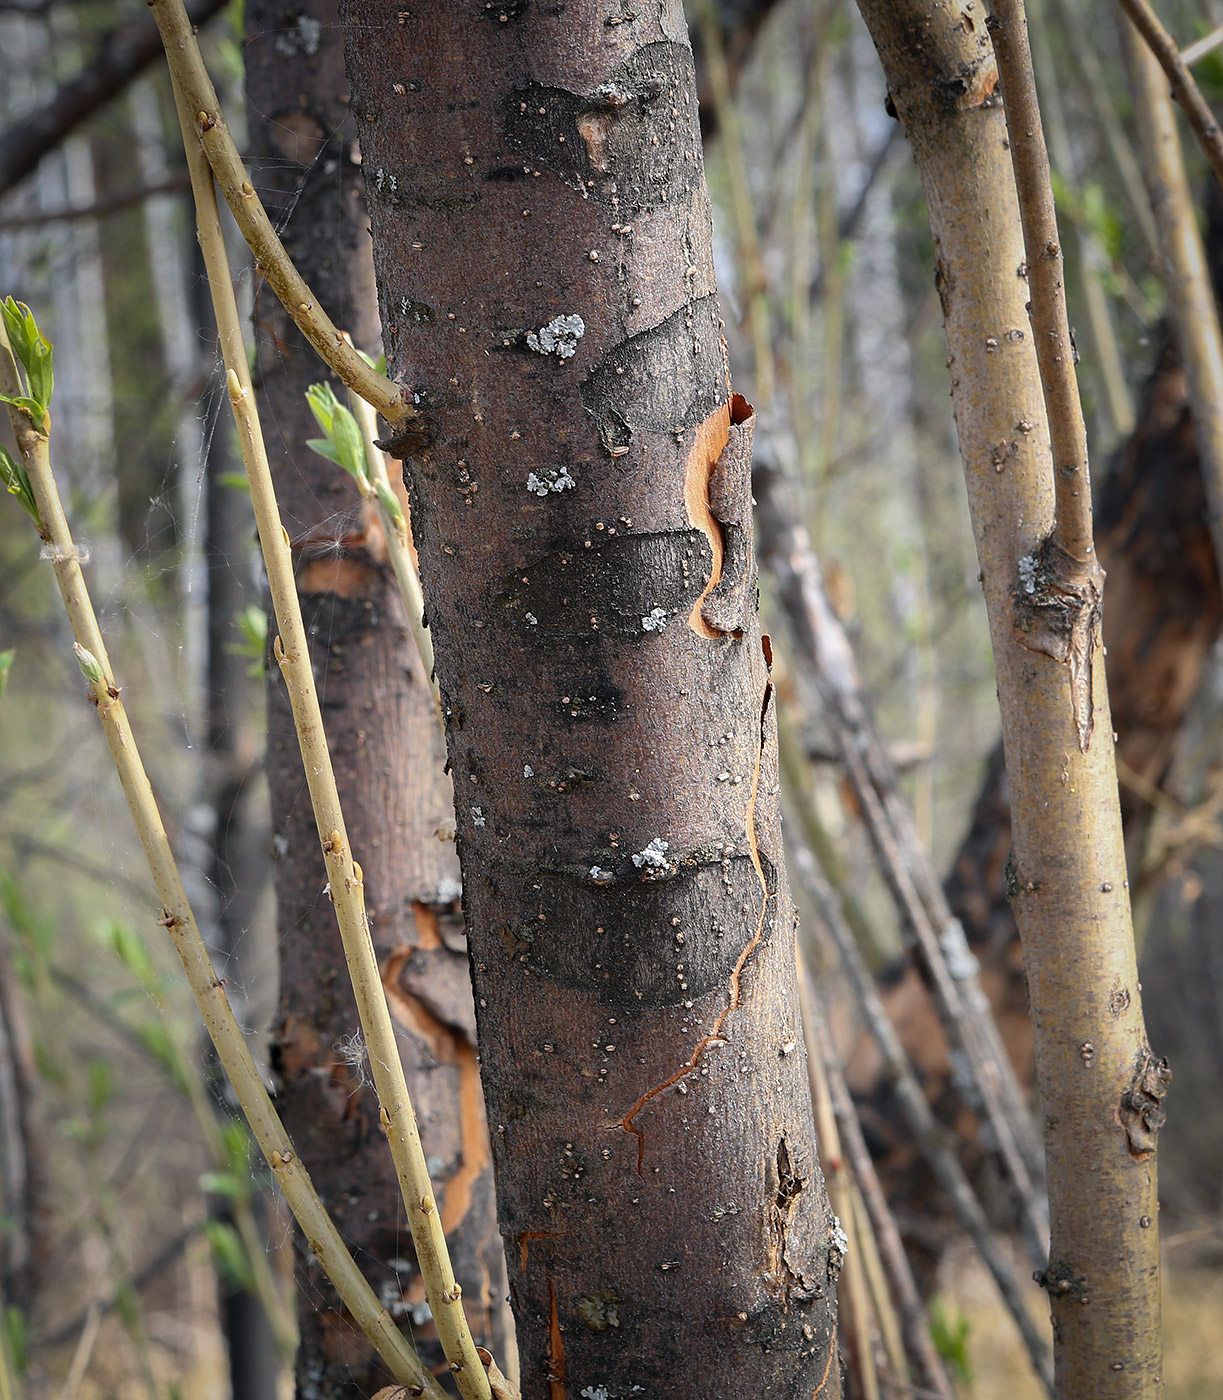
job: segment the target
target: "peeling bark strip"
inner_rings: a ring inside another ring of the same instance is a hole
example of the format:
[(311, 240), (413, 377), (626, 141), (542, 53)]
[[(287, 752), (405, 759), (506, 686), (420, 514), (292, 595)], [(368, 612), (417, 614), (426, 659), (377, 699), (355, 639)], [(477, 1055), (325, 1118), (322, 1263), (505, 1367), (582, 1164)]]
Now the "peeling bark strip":
[[(317, 430), (303, 395), (326, 372), (273, 295), (262, 286), (255, 305), (259, 381), (282, 516), (296, 548), (298, 589), (315, 654), (337, 780), (363, 872), (374, 939), (411, 1089), (467, 1314), (476, 1338), (505, 1357), (504, 1266), (497, 1241), (488, 1138), (478, 1086), (473, 1008), (457, 911), (458, 871), (452, 844), (438, 837), (450, 821), (451, 797), (433, 703), (376, 527), (343, 472), (304, 446)], [(420, 1318), (424, 1296), (361, 1042), (318, 843), (285, 691), (277, 676), (269, 688), (268, 776), (275, 821), (281, 1003), (273, 1048), (282, 1112), (334, 1217), (393, 1316)], [(377, 335), (372, 269), (335, 9), (330, 0), (314, 0), (289, 15), (271, 0), (250, 0), (246, 75), (254, 121), (250, 133), (273, 218), (280, 199), (292, 202), (284, 237), (293, 258), (359, 345), (372, 348)], [(298, 1390), (323, 1400), (369, 1395), (387, 1376), (370, 1349), (341, 1312), (312, 1258), (302, 1251), (311, 1286), (300, 1294)], [(413, 1338), (427, 1364), (443, 1360), (431, 1325), (414, 1325)]]
[(558, 8), (429, 2), (397, 13), (357, 0), (343, 9), (390, 370), (417, 395), (421, 429), (405, 465), (445, 708), (488, 1108), (527, 1400), (594, 1393), (811, 1397), (828, 1373), (833, 1317), (829, 1218), (814, 1147), (794, 983), (793, 914), (782, 871), (773, 708), (755, 607), (750, 545), (750, 408), (730, 393), (714, 283), (690, 50), (679, 4), (618, 9), (586, 0)]

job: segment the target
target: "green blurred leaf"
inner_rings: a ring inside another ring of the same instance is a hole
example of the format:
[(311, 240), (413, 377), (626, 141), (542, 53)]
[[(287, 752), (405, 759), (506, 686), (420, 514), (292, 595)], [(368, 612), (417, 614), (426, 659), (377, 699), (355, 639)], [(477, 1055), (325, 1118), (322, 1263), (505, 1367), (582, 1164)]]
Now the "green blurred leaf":
[(266, 669), (268, 626), (266, 613), (256, 605), (249, 605), (236, 616), (234, 624), (241, 634), (241, 641), (228, 643), (229, 654), (248, 657), (252, 663), (247, 673), (256, 678), (264, 674)]
[(109, 1061), (98, 1058), (89, 1061), (86, 1067), (87, 1105), (90, 1116), (96, 1120), (100, 1119), (113, 1098), (115, 1086), (113, 1069)]
[(3, 1315), (3, 1348), (5, 1357), (12, 1372), (21, 1376), (27, 1371), (29, 1362), (29, 1327), (24, 1312), (16, 1305), (10, 1304), (5, 1307)]
[(967, 1385), (972, 1383), (972, 1371), (969, 1363), (968, 1342), (971, 1326), (966, 1316), (960, 1311), (953, 1318), (942, 1298), (936, 1294), (931, 1300), (929, 1308), (930, 1335), (936, 1350), (952, 1369), (956, 1379)]
[(233, 1287), (253, 1292), (254, 1278), (246, 1252), (236, 1231), (232, 1226), (218, 1220), (210, 1220), (204, 1224), (204, 1233), (213, 1251), (214, 1261), (219, 1273)]
[(152, 999), (159, 1001), (165, 993), (162, 984), (155, 971), (148, 946), (139, 934), (132, 928), (115, 920), (108, 920), (101, 927), (103, 936), (123, 963), (133, 974), (147, 995)]
[(243, 491), (249, 494), (249, 480), (244, 472), (228, 471), (219, 474), (216, 479), (220, 485), (230, 489)]
[(15, 649), (10, 649), (0, 653), (0, 697), (3, 696), (7, 683), (8, 677), (15, 655)]
[(140, 1322), (141, 1312), (139, 1296), (129, 1279), (122, 1279), (118, 1281), (115, 1293), (115, 1309), (125, 1329), (130, 1333), (136, 1330)]
[(199, 1178), (199, 1184), (202, 1191), (235, 1202), (246, 1201), (250, 1199), (252, 1191), (251, 1179), (244, 1165), (240, 1171), (226, 1170), (216, 1170), (203, 1173)]
[(188, 1091), (192, 1070), (185, 1058), (181, 1048), (164, 1022), (160, 1020), (154, 1020), (136, 1026), (136, 1035), (149, 1054), (168, 1077), (176, 1090), (185, 1095)]

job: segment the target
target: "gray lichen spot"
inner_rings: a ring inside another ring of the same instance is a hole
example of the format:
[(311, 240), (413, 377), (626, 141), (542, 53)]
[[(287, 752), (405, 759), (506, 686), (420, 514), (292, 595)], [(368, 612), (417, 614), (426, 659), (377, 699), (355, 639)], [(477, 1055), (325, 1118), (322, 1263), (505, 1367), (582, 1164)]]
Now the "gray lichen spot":
[(546, 470), (541, 476), (533, 472), (529, 474), (526, 484), (528, 490), (542, 498), (551, 493), (560, 493), (575, 486), (575, 481), (567, 467)]
[(832, 1221), (829, 1240), (828, 1271), (831, 1278), (835, 1280), (842, 1268), (848, 1252), (849, 1243), (847, 1235), (838, 1217), (834, 1215)]
[(537, 331), (528, 332), (526, 338), (527, 346), (541, 355), (556, 355), (557, 359), (565, 360), (572, 357), (576, 352), (578, 342), (585, 333), (586, 326), (579, 315), (563, 315), (555, 318)]
[(1018, 562), (1018, 571), (1024, 592), (1030, 595), (1034, 595), (1036, 591), (1036, 586), (1038, 566), (1038, 561), (1035, 555), (1028, 555), (1021, 558)]
[(939, 942), (946, 960), (949, 973), (956, 980), (968, 980), (976, 976), (979, 970), (979, 965), (967, 942), (962, 923), (957, 919), (951, 919), (940, 934)]
[(474, 827), (482, 828), (486, 826), (486, 819), (482, 812), (482, 808), (473, 806), (470, 810)]
[(669, 843), (662, 839), (655, 837), (641, 852), (632, 854), (631, 858), (634, 865), (639, 869), (661, 871), (669, 868), (665, 855), (669, 847)]
[(530, 778), (534, 776), (534, 768), (529, 764), (524, 764), (523, 773), (524, 778)]
[(612, 872), (602, 868), (597, 865), (590, 867), (589, 874), (591, 879), (597, 884), (604, 884), (610, 882), (613, 878)]
[(300, 15), (294, 24), (281, 32), (275, 40), (275, 47), (281, 54), (292, 57), (301, 54), (312, 56), (317, 52), (320, 45), (322, 25), (318, 19), (305, 15)]
[(641, 622), (643, 630), (652, 632), (665, 630), (667, 623), (667, 613), (659, 607), (654, 607), (648, 616), (643, 616)]

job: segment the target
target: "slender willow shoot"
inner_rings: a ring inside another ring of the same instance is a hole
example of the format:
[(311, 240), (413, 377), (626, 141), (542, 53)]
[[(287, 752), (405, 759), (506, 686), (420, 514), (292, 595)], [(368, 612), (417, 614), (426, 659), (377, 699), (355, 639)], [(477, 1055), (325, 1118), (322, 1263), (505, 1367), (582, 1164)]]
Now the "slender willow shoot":
[[(805, 842), (793, 843), (797, 876), (817, 912), (817, 929), (826, 946), (841, 962), (865, 1019), (885, 1059), (898, 1106), (941, 1188), (949, 1199), (959, 1221), (981, 1255), (1022, 1338), (1034, 1370), (1052, 1392), (1052, 1369), (1048, 1348), (1033, 1321), (1012, 1265), (993, 1235), (982, 1208), (932, 1112), (885, 1009), (866, 964)], [(801, 822), (805, 803), (797, 809)]]
[(1162, 24), (1147, 0), (1120, 0), (1121, 6), (1139, 31), (1167, 76), (1174, 96), (1184, 112), (1218, 180), (1223, 184), (1223, 132), (1187, 66), (1188, 52), (1183, 57), (1175, 41)]
[[(22, 387), (8, 332), (15, 311), (24, 317), (25, 309), (9, 301), (0, 331), (0, 396), (7, 402), (41, 536), (50, 555), (76, 641), (75, 651), (98, 713), (163, 907), (159, 923), (170, 934), (193, 995), (242, 1110), (309, 1245), (356, 1322), (410, 1395), (444, 1400), (445, 1392), (423, 1367), (354, 1262), (316, 1192), (271, 1101), (210, 958), (189, 903), (114, 676), (51, 469), (48, 436), (48, 399), (38, 399), (34, 383)], [(15, 346), (22, 353), (32, 342), (32, 334)]]
[(236, 302), (220, 229), (212, 176), (189, 118), (189, 104), (173, 73), (180, 122), (196, 206), (198, 231), (227, 373), (228, 389), (247, 475), (278, 631), (272, 648), (286, 685), (329, 881), (328, 891), (334, 906), (380, 1108), (428, 1300), (441, 1343), (463, 1400), (490, 1400), (489, 1382), (465, 1317), (425, 1159), (370, 932), (360, 868), (353, 857), (338, 796), (301, 613), (289, 537), (282, 524), (256, 408)]
[(1130, 22), (1120, 19), (1122, 43), (1130, 75), (1141, 162), (1157, 227), (1163, 275), (1177, 346), (1187, 379), (1195, 436), (1201, 458), (1211, 532), (1221, 577), (1223, 573), (1223, 346), (1218, 313), (1176, 125), (1164, 75), (1153, 54)]
[(338, 379), (374, 406), (392, 426), (404, 423), (415, 411), (398, 386), (370, 366), (334, 325), (292, 263), (252, 185), (223, 115), (182, 0), (150, 0), (150, 6), (162, 37), (171, 74), (186, 103), (191, 125), (237, 224), (253, 254), (256, 265), (297, 325)]
[[(1095, 563), (1077, 405), (1068, 404), (1064, 421), (1047, 425), (1045, 396), (1055, 376), (1073, 382), (1072, 349), (1063, 327), (1040, 302), (1060, 274), (1060, 244), (1054, 224), (1038, 229), (1048, 190), (1035, 189), (1043, 163), (1021, 19), (1013, 0), (994, 6), (995, 50), (954, 0), (858, 0), (883, 62), (889, 93), (919, 167), (930, 213), (956, 420), (993, 649), (1011, 800), (1013, 844), (1006, 887), (1024, 943), (1045, 1140), (1051, 1235), (1050, 1263), (1039, 1275), (1053, 1313), (1058, 1400), (1146, 1400), (1162, 1390), (1155, 1152), (1169, 1070), (1146, 1041), (1133, 939), (1110, 710), (1099, 638), (1100, 571)], [(1064, 384), (1047, 398), (1051, 417), (1071, 394)], [(1037, 348), (1055, 363), (1038, 364)]]
[(1049, 161), (1038, 103), (1023, 0), (997, 0), (990, 26), (1005, 103), (1009, 141), (1026, 253), (1026, 276), (1030, 291), (1029, 316), (1048, 417), (1055, 486), (1055, 512), (1052, 542), (1065, 557), (1070, 581), (1082, 587), (1097, 582), (1099, 571), (1094, 552), (1086, 429), (1076, 380), (1064, 280), (1064, 259), (1056, 218)]

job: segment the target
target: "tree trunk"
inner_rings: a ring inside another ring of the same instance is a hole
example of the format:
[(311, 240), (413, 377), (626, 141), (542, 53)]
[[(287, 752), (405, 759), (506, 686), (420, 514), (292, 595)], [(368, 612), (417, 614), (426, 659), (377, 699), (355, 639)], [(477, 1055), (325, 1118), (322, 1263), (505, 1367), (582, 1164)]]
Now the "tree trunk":
[[(1148, 1048), (1141, 1017), (1107, 695), (1093, 612), (1058, 575), (1063, 555), (1054, 544), (1054, 472), (1026, 302), (1038, 268), (1024, 252), (993, 53), (980, 19), (957, 3), (885, 4), (864, 0), (861, 6), (882, 57), (892, 100), (914, 148), (932, 219), (957, 421), (993, 643), (1012, 802), (1014, 842), (1008, 886), (1023, 940), (1034, 1022), (1050, 1196), (1051, 1260), (1042, 1278), (1052, 1302), (1058, 1394), (1066, 1397), (1148, 1396), (1160, 1390), (1159, 1299), (1154, 1152), (1168, 1070)], [(1058, 456), (1058, 521), (1067, 500), (1067, 463), (1085, 469), (1073, 456)], [(1066, 536), (1080, 562), (1092, 543), (1079, 527)], [(1052, 239), (1038, 250), (1042, 260), (1060, 251)]]
[[(1108, 577), (1103, 633), (1118, 761), (1147, 789), (1162, 784), (1223, 623), (1223, 602), (1207, 523), (1204, 490), (1183, 372), (1172, 347), (1166, 347), (1144, 394), (1136, 427), (1102, 483), (1097, 506), (1097, 550)], [(1013, 1066), (1024, 1085), (1035, 1082), (1034, 1038), (1018, 928), (1007, 897), (1005, 870), (1012, 842), (1009, 796), (1001, 742), (990, 755), (968, 828), (946, 881), (947, 898), (981, 967), (981, 978)], [(947, 1244), (948, 1212), (896, 1116), (873, 1049), (864, 1044), (850, 1065), (852, 1084), (890, 1200), (904, 1226), (907, 1245), (929, 1280)], [(910, 1056), (921, 1066), (926, 1094), (943, 1123), (955, 1124), (963, 1161), (974, 1176), (982, 1165), (982, 1144), (955, 1088), (947, 1043), (919, 970), (910, 966), (888, 974), (882, 994)], [(1122, 785), (1122, 813), (1130, 870), (1138, 869), (1151, 806), (1132, 786)]]
[(392, 372), (413, 389), (420, 413), (397, 443), (406, 471), (447, 720), (483, 1066), (526, 1399), (594, 1394), (810, 1396), (835, 1391), (833, 1283), (839, 1261), (815, 1152), (795, 985), (792, 911), (781, 858), (773, 699), (754, 605), (749, 476), (750, 408), (730, 394), (715, 290), (690, 47), (678, 2), (645, 13), (586, 0), (544, 13), (516, 2), (475, 8), (434, 0), (398, 14), (355, 0), (342, 9), (371, 213), (386, 347)]
[[(497, 1244), (487, 1132), (481, 1109), (465, 942), (456, 907), (459, 885), (440, 726), (376, 524), (339, 468), (304, 446), (318, 432), (303, 393), (326, 373), (271, 294), (261, 288), (256, 300), (257, 371), (282, 515), (294, 545), (304, 620), (318, 648), (314, 660), (341, 797), (362, 862), (373, 934), (460, 1284), (476, 1338), (505, 1356), (504, 1267)], [(274, 1050), (282, 1113), (337, 1224), (395, 1317), (408, 1319), (425, 1360), (440, 1362), (359, 1035), (285, 691), (277, 677), (269, 686), (268, 771), (274, 817), (281, 984)], [(374, 347), (378, 335), (365, 211), (334, 5), (318, 0), (287, 14), (268, 0), (253, 0), (248, 9), (247, 81), (260, 188), (298, 266), (360, 347)], [(299, 1311), (298, 1392), (316, 1397), (367, 1396), (388, 1380), (365, 1340), (344, 1317), (316, 1265), (303, 1253), (308, 1279)]]

